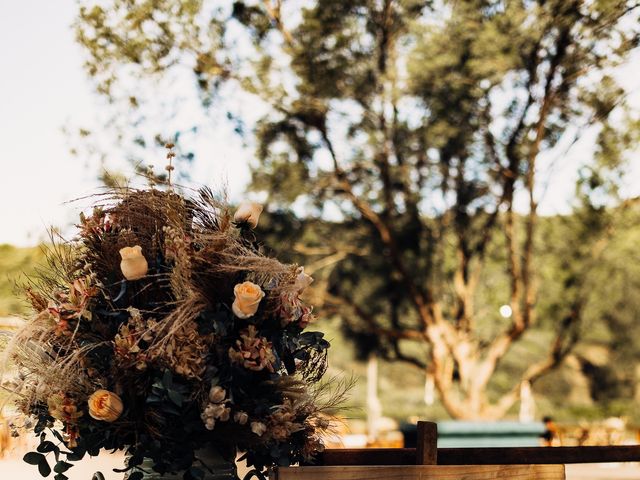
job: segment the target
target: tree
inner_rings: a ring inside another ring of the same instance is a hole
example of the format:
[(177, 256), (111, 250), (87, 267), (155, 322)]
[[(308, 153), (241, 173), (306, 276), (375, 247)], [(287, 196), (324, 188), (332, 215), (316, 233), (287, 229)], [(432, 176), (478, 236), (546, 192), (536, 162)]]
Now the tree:
[[(113, 100), (140, 108), (142, 99), (126, 90), (122, 77), (137, 79), (190, 68), (206, 109), (225, 108), (230, 94), (251, 98), (257, 111), (265, 112), (253, 126), (259, 165), (253, 172), (253, 188), (269, 192), (270, 202), (285, 207), (305, 201), (311, 217), (339, 220), (341, 225), (315, 245), (305, 245), (302, 253), (317, 255), (327, 287), (326, 306), (342, 313), (346, 332), (363, 348), (428, 371), (447, 410), (455, 418), (501, 418), (517, 400), (522, 382), (533, 382), (558, 365), (578, 339), (585, 297), (580, 286), (610, 231), (610, 204), (594, 205), (615, 191), (598, 189), (596, 174), (620, 168), (625, 149), (611, 147), (624, 110), (624, 93), (610, 73), (635, 49), (640, 34), (637, 3), (624, 0), (472, 0), (462, 1), (378, 0), (315, 0), (300, 6), (279, 0), (216, 2), (216, 8), (197, 0), (112, 0), (81, 8), (76, 26), (79, 41), (87, 51), (87, 68), (101, 92)], [(570, 265), (576, 272), (567, 275), (554, 324), (556, 336), (546, 357), (530, 365), (499, 398), (489, 398), (486, 391), (505, 354), (536, 324), (539, 283), (536, 260), (546, 250), (539, 247), (538, 206), (543, 187), (538, 180), (540, 155), (559, 155), (587, 129), (601, 128), (601, 150), (610, 163), (590, 165), (579, 198), (584, 214)], [(502, 301), (509, 304), (513, 315), (506, 321), (492, 314), (485, 319), (478, 309), (490, 258), (502, 259)], [(247, 129), (231, 110), (228, 117)]]

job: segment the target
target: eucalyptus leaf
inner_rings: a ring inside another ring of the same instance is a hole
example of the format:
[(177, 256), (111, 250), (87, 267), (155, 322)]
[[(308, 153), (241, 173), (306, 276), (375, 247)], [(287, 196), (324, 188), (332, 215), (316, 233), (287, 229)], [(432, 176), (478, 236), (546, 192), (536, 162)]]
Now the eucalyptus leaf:
[(162, 384), (166, 389), (170, 389), (173, 385), (173, 376), (171, 371), (169, 370), (165, 370), (165, 371), (162, 378)]
[(38, 465), (38, 469), (40, 473), (43, 477), (47, 477), (51, 472), (51, 468), (48, 463), (47, 459), (43, 456), (41, 460), (39, 461)]
[[(192, 466), (185, 474), (185, 478), (189, 478), (196, 480), (203, 480), (205, 477), (205, 471), (202, 469), (198, 467)], [(187, 474), (191, 476), (187, 477)]]
[(45, 453), (51, 452), (56, 450), (56, 449), (60, 450), (58, 448), (53, 442), (49, 441), (43, 441), (38, 445), (37, 450), (38, 452)]
[(54, 466), (53, 471), (57, 473), (63, 473), (70, 469), (73, 465), (73, 464), (63, 461), (58, 461)]
[(183, 398), (181, 394), (174, 390), (170, 389), (166, 391), (169, 398), (173, 403), (179, 407), (182, 407), (183, 403)]
[(82, 447), (75, 447), (70, 454), (67, 454), (67, 460), (74, 461), (79, 461), (83, 459), (86, 454), (86, 449)]
[(29, 452), (23, 456), (23, 461), (29, 464), (33, 465), (37, 465), (39, 464), (41, 460), (45, 458), (43, 454), (35, 452)]

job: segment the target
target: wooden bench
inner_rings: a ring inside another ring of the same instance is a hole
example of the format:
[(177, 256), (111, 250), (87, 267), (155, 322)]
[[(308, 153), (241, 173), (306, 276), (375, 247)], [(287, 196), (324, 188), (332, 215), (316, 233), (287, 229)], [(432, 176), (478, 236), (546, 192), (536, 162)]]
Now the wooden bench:
[(276, 469), (269, 478), (273, 480), (434, 480), (453, 480), (457, 479), (474, 480), (514, 479), (519, 480), (562, 480), (566, 479), (563, 465), (486, 465), (464, 466), (442, 466), (438, 465), (426, 466), (417, 466), (311, 466), (280, 468)]
[(437, 448), (437, 424), (429, 422), (418, 422), (417, 448), (387, 449), (330, 449), (319, 455), (314, 465), (297, 467), (277, 468), (271, 474), (271, 480), (402, 480), (453, 479), (478, 480), (505, 479), (509, 478), (525, 480), (565, 480), (565, 464), (579, 463), (631, 462), (640, 461), (640, 445), (627, 446), (571, 447), (523, 447)]

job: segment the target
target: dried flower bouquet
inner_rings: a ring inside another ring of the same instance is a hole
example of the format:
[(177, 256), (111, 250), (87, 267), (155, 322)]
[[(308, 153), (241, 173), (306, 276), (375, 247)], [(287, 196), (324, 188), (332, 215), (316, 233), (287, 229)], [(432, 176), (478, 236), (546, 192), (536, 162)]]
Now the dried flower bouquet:
[(196, 458), (196, 452), (208, 445), (233, 459), (237, 448), (245, 452), (248, 464), (260, 470), (270, 465), (285, 465), (311, 458), (322, 446), (320, 435), (329, 426), (327, 402), (319, 402), (322, 389), (318, 383), (326, 368), (327, 343), (322, 333), (304, 331), (313, 318), (312, 308), (300, 301), (300, 294), (312, 281), (302, 268), (264, 256), (253, 235), (262, 209), (259, 205), (244, 203), (233, 216), (228, 205), (206, 188), (190, 199), (169, 190), (116, 190), (100, 197), (91, 216), (81, 216), (78, 236), (73, 241), (55, 246), (50, 253), (50, 269), (32, 281), (26, 292), (36, 314), (14, 340), (13, 354), (22, 378), (17, 401), (22, 412), (35, 418), (35, 433), (41, 437), (37, 450), (24, 456), (45, 476), (51, 474), (50, 457), (54, 457), (55, 480), (63, 480), (71, 462), (104, 450), (125, 450), (129, 457), (123, 470), (131, 480), (143, 478), (143, 459), (156, 473), (181, 472), (185, 478), (204, 478), (207, 466)]

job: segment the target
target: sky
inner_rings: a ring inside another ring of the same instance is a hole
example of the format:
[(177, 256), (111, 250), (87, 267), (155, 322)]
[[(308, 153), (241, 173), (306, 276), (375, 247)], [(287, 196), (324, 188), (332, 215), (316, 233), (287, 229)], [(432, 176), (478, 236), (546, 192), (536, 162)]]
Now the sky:
[[(95, 193), (99, 187), (96, 164), (70, 155), (70, 140), (63, 127), (93, 125), (100, 114), (101, 104), (82, 68), (83, 53), (75, 43), (71, 26), (77, 9), (75, 0), (1, 0), (0, 9), (0, 242), (23, 246), (34, 245), (47, 238), (48, 226), (64, 227), (73, 224), (81, 209), (86, 209), (87, 202), (68, 202)], [(239, 201), (250, 178), (249, 166), (253, 152), (229, 132), (229, 126), (214, 123), (192, 145), (199, 155), (190, 173), (192, 186), (207, 185), (212, 187), (226, 184), (232, 201)], [(569, 208), (578, 165), (593, 154), (594, 131), (571, 149), (568, 154), (555, 152), (540, 159), (541, 179), (551, 179), (539, 207), (542, 214), (566, 213)], [(619, 73), (620, 79), (632, 93), (631, 100), (640, 107), (640, 56), (636, 58)], [(640, 196), (640, 160), (632, 161), (628, 176), (626, 194)], [(124, 162), (116, 167), (126, 174), (131, 174), (131, 167)], [(202, 115), (195, 110), (186, 114)]]
[[(49, 226), (63, 227), (73, 223), (82, 209), (86, 209), (87, 202), (68, 202), (95, 192), (100, 185), (97, 179), (98, 165), (70, 155), (70, 140), (63, 127), (93, 125), (100, 111), (100, 102), (82, 68), (83, 56), (80, 47), (75, 44), (72, 24), (77, 9), (75, 0), (0, 0), (0, 244), (7, 243), (23, 246), (36, 244), (46, 238)], [(231, 200), (239, 200), (250, 177), (248, 163), (250, 153), (237, 141), (229, 140), (226, 129), (219, 129), (198, 143), (199, 160), (190, 173), (195, 185), (228, 186)], [(123, 173), (131, 174), (132, 167), (124, 163), (115, 166)]]

